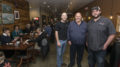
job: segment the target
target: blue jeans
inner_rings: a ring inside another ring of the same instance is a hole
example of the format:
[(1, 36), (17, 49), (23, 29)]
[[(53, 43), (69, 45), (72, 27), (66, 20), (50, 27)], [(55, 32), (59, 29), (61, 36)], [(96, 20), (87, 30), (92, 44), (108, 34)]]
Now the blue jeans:
[(63, 63), (63, 56), (66, 46), (67, 40), (60, 40), (60, 42), (61, 46), (59, 46), (61, 47), (57, 46), (57, 67), (61, 67), (61, 66)]
[(89, 67), (95, 67), (96, 62), (97, 63), (97, 67), (104, 67), (105, 58), (106, 54), (106, 51), (101, 50), (99, 51), (93, 51), (89, 49), (88, 50), (88, 61)]

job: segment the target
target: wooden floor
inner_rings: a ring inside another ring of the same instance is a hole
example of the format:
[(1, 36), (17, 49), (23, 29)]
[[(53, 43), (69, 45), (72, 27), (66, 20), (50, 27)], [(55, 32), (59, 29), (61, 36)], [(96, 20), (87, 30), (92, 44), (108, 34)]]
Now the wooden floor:
[[(30, 63), (30, 67), (57, 67), (56, 64), (56, 45), (55, 44), (51, 44), (50, 48), (50, 52), (46, 59), (47, 60), (42, 61), (44, 60), (40, 57), (39, 56), (36, 58), (34, 63)], [(66, 50), (64, 56), (64, 61), (68, 66), (69, 62), (69, 45), (67, 45)], [(86, 51), (85, 50), (82, 62), (82, 67), (88, 67), (88, 63), (87, 58), (88, 55)], [(77, 67), (77, 65), (76, 65), (73, 67)], [(66, 66), (64, 67), (69, 67), (67, 66)]]

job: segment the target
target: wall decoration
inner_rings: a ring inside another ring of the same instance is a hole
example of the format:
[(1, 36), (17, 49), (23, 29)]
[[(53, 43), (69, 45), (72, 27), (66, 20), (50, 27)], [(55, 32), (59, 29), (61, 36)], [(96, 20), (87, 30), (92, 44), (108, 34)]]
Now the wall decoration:
[(15, 20), (16, 19), (20, 19), (20, 16), (19, 11), (14, 11)]
[(10, 5), (4, 4), (2, 4), (2, 12), (5, 13), (12, 13), (12, 9)]
[(2, 17), (3, 24), (13, 24), (14, 22), (14, 15), (12, 14), (4, 13), (3, 12)]

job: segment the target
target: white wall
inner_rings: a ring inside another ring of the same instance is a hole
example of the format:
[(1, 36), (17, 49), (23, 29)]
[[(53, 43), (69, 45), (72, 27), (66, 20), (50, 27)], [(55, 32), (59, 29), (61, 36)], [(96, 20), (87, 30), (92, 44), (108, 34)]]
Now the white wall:
[(40, 12), (39, 8), (30, 8), (30, 19), (31, 21), (33, 17), (40, 17)]
[[(41, 19), (40, 15), (44, 15), (49, 16), (49, 14), (45, 11), (41, 9), (41, 10), (38, 8), (30, 8), (30, 19), (31, 21), (33, 17), (40, 17)], [(41, 12), (40, 13), (40, 11), (41, 11)]]

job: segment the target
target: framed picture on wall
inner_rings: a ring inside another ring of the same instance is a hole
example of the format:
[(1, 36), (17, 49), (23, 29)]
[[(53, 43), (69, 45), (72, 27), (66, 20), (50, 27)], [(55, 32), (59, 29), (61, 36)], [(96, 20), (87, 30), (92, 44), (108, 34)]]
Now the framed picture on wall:
[(19, 11), (14, 11), (14, 15), (15, 19), (20, 19), (20, 16)]
[(13, 11), (11, 6), (6, 4), (2, 4), (2, 12), (5, 13), (12, 13)]
[(2, 18), (3, 24), (13, 24), (14, 22), (14, 15), (13, 14), (3, 13), (2, 14)]

